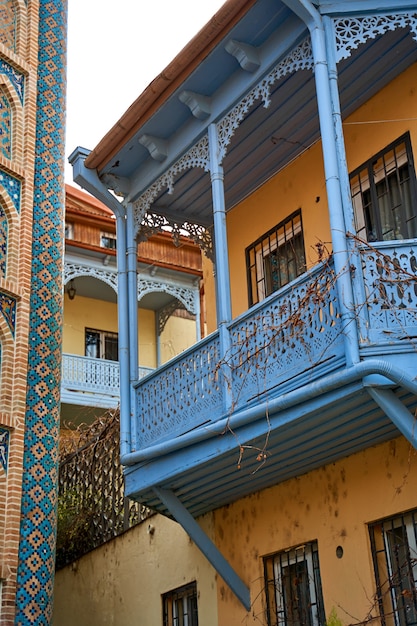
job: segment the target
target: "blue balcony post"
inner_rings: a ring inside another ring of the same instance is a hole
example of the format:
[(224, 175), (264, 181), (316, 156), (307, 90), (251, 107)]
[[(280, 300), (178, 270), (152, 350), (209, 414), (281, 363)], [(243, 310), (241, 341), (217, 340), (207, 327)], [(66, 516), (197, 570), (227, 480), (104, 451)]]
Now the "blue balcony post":
[[(336, 53), (336, 42), (333, 21), (329, 16), (323, 16), (323, 21), (326, 43), (329, 73), (329, 82), (332, 105), (333, 117), (339, 174), (341, 189), (341, 196), (346, 232), (354, 234), (356, 229), (355, 225), (348, 167), (345, 148), (339, 92)], [(347, 247), (352, 266), (356, 269), (352, 276), (352, 281), (357, 304), (362, 304), (366, 302), (366, 296), (363, 275), (361, 268), (361, 260), (357, 245), (352, 237), (347, 237)], [(362, 317), (366, 314), (367, 308), (362, 306), (360, 310), (364, 313), (360, 316), (356, 308), (357, 320), (363, 338), (367, 333), (367, 320)]]
[(359, 362), (359, 345), (354, 306), (353, 290), (350, 271), (351, 264), (348, 248), (345, 219), (342, 201), (342, 186), (339, 171), (347, 166), (340, 163), (334, 118), (338, 113), (334, 110), (330, 84), (328, 56), (323, 20), (321, 16), (310, 0), (283, 0), (288, 7), (306, 23), (310, 33), (314, 64), (314, 71), (316, 86), (316, 93), (320, 126), (326, 185), (336, 278), (338, 298), (341, 314), (346, 359), (347, 365), (351, 366)]
[(221, 371), (225, 379), (224, 390), (224, 401), (226, 410), (230, 410), (232, 403), (232, 397), (230, 367), (228, 363), (230, 356), (230, 339), (228, 327), (232, 317), (231, 308), (230, 279), (227, 236), (224, 190), (224, 171), (219, 159), (219, 142), (216, 124), (211, 124), (208, 128), (211, 182), (212, 186), (215, 256), (216, 309), (221, 353), (220, 357), (222, 364)]

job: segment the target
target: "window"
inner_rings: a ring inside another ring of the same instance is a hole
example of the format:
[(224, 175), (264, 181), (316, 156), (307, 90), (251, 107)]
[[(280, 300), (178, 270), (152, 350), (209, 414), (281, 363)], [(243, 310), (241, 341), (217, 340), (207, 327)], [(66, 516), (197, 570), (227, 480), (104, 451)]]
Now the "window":
[(415, 174), (410, 137), (407, 133), (353, 172), (350, 176), (351, 190), (356, 223), (357, 235), (364, 240), (369, 241), (395, 240), (412, 238), (417, 236), (417, 199)]
[(65, 239), (74, 239), (74, 224), (70, 222), (65, 222)]
[(246, 261), (249, 291), (249, 306), (255, 304), (293, 280), (305, 271), (305, 258), (303, 234), (300, 209), (276, 226), (252, 244), (246, 250)]
[(111, 332), (87, 328), (85, 330), (85, 356), (93, 358), (99, 358), (116, 361), (118, 360), (118, 334)]
[(198, 626), (197, 595), (197, 590), (196, 581), (185, 586), (168, 593), (163, 596), (163, 626)]
[(113, 233), (102, 232), (100, 236), (100, 246), (109, 249), (115, 250), (117, 247), (116, 235)]
[(383, 626), (412, 626), (417, 624), (417, 594), (416, 590), (417, 576), (417, 510), (412, 512), (374, 523), (369, 526), (372, 554), (376, 581), (378, 602)]
[(320, 575), (317, 542), (312, 542), (266, 557), (264, 561), (265, 584), (268, 626), (324, 626), (325, 618)]

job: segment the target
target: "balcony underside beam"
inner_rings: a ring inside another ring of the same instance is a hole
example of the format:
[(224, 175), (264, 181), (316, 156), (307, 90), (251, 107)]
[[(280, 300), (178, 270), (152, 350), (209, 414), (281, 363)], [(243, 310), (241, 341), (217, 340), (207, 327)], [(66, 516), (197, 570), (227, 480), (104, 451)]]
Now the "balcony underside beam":
[(410, 413), (410, 412), (404, 405), (395, 395), (391, 389), (378, 389), (374, 387), (367, 387), (367, 391), (373, 399), (389, 418), (403, 435), (411, 444), (417, 450), (416, 417)]
[(208, 560), (248, 611), (250, 610), (250, 593), (248, 588), (233, 569), (229, 563), (180, 501), (173, 492), (159, 487), (155, 487), (154, 492), (167, 508), (177, 522), (181, 525)]

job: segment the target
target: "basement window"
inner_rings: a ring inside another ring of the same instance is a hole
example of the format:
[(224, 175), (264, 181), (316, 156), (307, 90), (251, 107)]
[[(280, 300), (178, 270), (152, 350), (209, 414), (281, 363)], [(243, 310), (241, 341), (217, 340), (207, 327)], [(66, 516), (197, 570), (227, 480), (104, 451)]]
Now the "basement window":
[(305, 271), (305, 253), (301, 214), (301, 209), (292, 214), (249, 246), (246, 250), (246, 260), (249, 294), (249, 306), (254, 305), (296, 278)]
[(356, 234), (363, 240), (370, 242), (409, 239), (417, 236), (417, 193), (415, 171), (410, 137), (408, 132), (350, 174), (351, 191), (356, 224)]
[(417, 510), (370, 524), (369, 528), (372, 554), (377, 590), (376, 596), (378, 600), (382, 626), (415, 626), (417, 622), (417, 594), (416, 590), (417, 580)]
[(267, 626), (325, 626), (325, 617), (318, 554), (317, 542), (313, 541), (278, 553), (264, 558), (264, 567), (266, 598), (267, 618)]
[(163, 626), (198, 626), (197, 593), (197, 586), (195, 581), (191, 583), (176, 589), (163, 595)]

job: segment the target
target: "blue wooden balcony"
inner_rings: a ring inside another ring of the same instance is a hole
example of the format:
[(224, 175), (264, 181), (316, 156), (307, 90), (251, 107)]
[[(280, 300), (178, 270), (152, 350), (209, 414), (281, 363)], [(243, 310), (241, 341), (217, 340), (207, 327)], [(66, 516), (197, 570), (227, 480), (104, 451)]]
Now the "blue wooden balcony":
[[(331, 260), (320, 264), (228, 325), (229, 346), (222, 356), (220, 332), (214, 333), (135, 385), (136, 412), (133, 427), (131, 465), (126, 468), (126, 488), (129, 495), (165, 513), (166, 509), (153, 488), (160, 486), (172, 490), (194, 516), (367, 447), (398, 436), (407, 422), (405, 436), (412, 435), (411, 413), (415, 411), (417, 386), (414, 380), (417, 364), (417, 267), (414, 240), (363, 247), (352, 256), (352, 265), (345, 270), (352, 274), (355, 297), (353, 323), (342, 319), (339, 306), (338, 280)], [(347, 357), (347, 325), (356, 324), (361, 360), (352, 366)]]
[[(67, 404), (105, 408), (116, 408), (120, 400), (120, 389), (119, 362), (110, 360), (93, 358), (74, 354), (64, 353), (62, 357), (61, 402)], [(139, 378), (146, 376), (153, 368), (139, 367)]]

